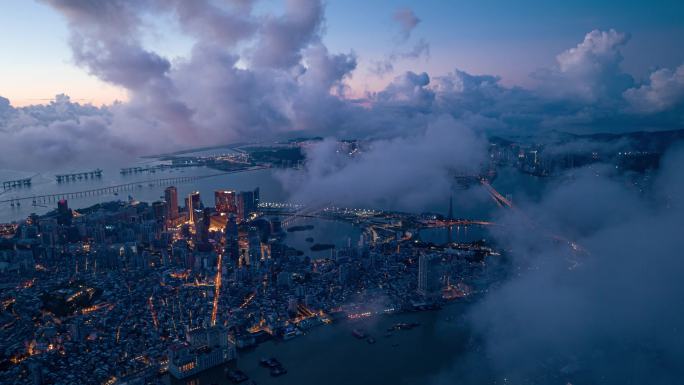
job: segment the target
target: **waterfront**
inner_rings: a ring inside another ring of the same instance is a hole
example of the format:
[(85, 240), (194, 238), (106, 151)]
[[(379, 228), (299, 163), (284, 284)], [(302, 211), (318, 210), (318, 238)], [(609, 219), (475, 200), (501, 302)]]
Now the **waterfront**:
[[(50, 174), (37, 176), (30, 187), (14, 189), (0, 195), (0, 198), (5, 199), (38, 195), (72, 192), (118, 185), (126, 183), (135, 183), (140, 185), (133, 190), (121, 192), (116, 195), (112, 193), (93, 196), (88, 196), (69, 200), (69, 205), (76, 209), (86, 207), (99, 203), (117, 200), (127, 200), (129, 195), (138, 200), (151, 202), (160, 199), (166, 186), (150, 185), (144, 181), (155, 179), (202, 176), (221, 173), (220, 171), (210, 169), (206, 167), (194, 167), (190, 168), (163, 170), (152, 173), (121, 175), (118, 169), (105, 169), (102, 178), (97, 178), (71, 182), (57, 183)], [(187, 196), (191, 191), (199, 191), (203, 200), (206, 205), (214, 205), (214, 189), (252, 190), (257, 187), (261, 187), (263, 200), (285, 201), (286, 195), (280, 184), (273, 176), (274, 169), (263, 169), (217, 176), (185, 183), (177, 184), (179, 197)], [(55, 208), (56, 204), (32, 206), (30, 201), (25, 201), (19, 208), (6, 203), (0, 204), (0, 222), (6, 222), (23, 219), (32, 213), (43, 214)]]
[[(311, 330), (307, 334), (286, 342), (270, 341), (262, 344), (252, 350), (241, 352), (236, 363), (227, 366), (231, 368), (237, 367), (259, 384), (338, 385), (356, 384), (361, 385), (389, 384), (402, 385), (429, 384), (448, 372), (458, 359), (471, 349), (469, 332), (462, 320), (467, 304), (454, 304), (437, 311), (380, 316), (356, 321), (345, 321), (327, 326), (321, 326)], [(216, 368), (199, 376), (181, 381), (167, 380), (172, 385), (197, 385), (228, 384), (223, 368)], [(259, 366), (259, 359), (275, 356), (288, 371), (286, 375), (274, 378), (269, 375), (269, 371)], [(421, 325), (411, 330), (394, 331), (390, 337), (384, 337), (389, 327), (400, 322), (415, 322)], [(353, 337), (351, 332), (355, 328), (361, 328), (376, 339), (377, 343), (371, 344)]]
[[(221, 172), (205, 167), (188, 167), (188, 168), (160, 170), (153, 173), (144, 173), (128, 175), (121, 175), (118, 168), (105, 168), (101, 178), (86, 179), (74, 182), (57, 183), (52, 173), (35, 176), (30, 187), (17, 188), (0, 193), (0, 200), (49, 194), (66, 193), (130, 183), (140, 185), (130, 191), (124, 191), (117, 194), (112, 193), (93, 196), (87, 196), (69, 200), (69, 205), (75, 209), (88, 207), (94, 204), (116, 200), (127, 200), (129, 195), (138, 200), (151, 202), (162, 198), (164, 186), (150, 185), (147, 180), (178, 177), (193, 177), (217, 174)], [(288, 201), (290, 197), (276, 176), (278, 169), (261, 169), (211, 177), (177, 185), (179, 197), (187, 196), (191, 191), (199, 191), (205, 205), (213, 206), (214, 191), (222, 189), (249, 190), (260, 187), (262, 201)], [(538, 200), (547, 184), (546, 179), (524, 174), (506, 167), (491, 184), (504, 194), (508, 194), (516, 201)], [(496, 205), (479, 186), (466, 190), (454, 185), (452, 192), (455, 217), (466, 218), (489, 219), (498, 212)], [(8, 203), (0, 204), (0, 223), (22, 220), (32, 213), (43, 214), (56, 208), (56, 203), (32, 205), (29, 199), (20, 206), (12, 206)], [(432, 202), (421, 210), (447, 215), (449, 197), (445, 196), (443, 200)], [(32, 176), (25, 173), (6, 171), (0, 172), (0, 180)], [(376, 207), (379, 209), (392, 210), (397, 208), (387, 207)]]

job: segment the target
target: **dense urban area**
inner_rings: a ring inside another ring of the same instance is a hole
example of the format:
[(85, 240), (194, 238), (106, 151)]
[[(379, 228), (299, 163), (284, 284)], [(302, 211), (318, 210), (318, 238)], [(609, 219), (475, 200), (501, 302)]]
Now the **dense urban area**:
[[(450, 235), (459, 228), (494, 226), (484, 219), (455, 218), (451, 203), (446, 214), (416, 214), (325, 205), (261, 201), (259, 188), (252, 191), (216, 190), (210, 207), (198, 191), (181, 198), (175, 186), (165, 186), (163, 200), (146, 203), (130, 199), (107, 202), (83, 209), (72, 209), (67, 199), (55, 200), (56, 210), (0, 225), (0, 382), (23, 384), (129, 384), (162, 383), (167, 376), (183, 379), (228, 362), (239, 361), (240, 351), (274, 338), (285, 341), (335, 323), (402, 312), (434, 311), (455, 301), (471, 301), (507, 276), (506, 253), (488, 241), (456, 242)], [(454, 171), (454, 181), (465, 186), (482, 185), (499, 207), (512, 207), (511, 197), (496, 191), (490, 184), (500, 167), (512, 167), (541, 178), (595, 162), (609, 163), (640, 176), (635, 182), (642, 183), (649, 170), (656, 167), (662, 149), (657, 143), (602, 152), (584, 149), (573, 153), (554, 151), (557, 145), (522, 144), (501, 139), (491, 139), (488, 164), (480, 165), (477, 176)], [(308, 140), (299, 140), (276, 146), (261, 146), (229, 155), (198, 157), (177, 154), (160, 157), (170, 167), (208, 167), (223, 170), (248, 170), (253, 167), (303, 167)], [(306, 238), (311, 250), (299, 250), (288, 245), (288, 234), (311, 229), (310, 219), (345, 222), (360, 229), (360, 240), (338, 247)], [(436, 244), (420, 240), (419, 231), (426, 228), (440, 229), (449, 235), (446, 243)], [(339, 142), (340, 149), (352, 157), (365, 151), (362, 141)], [(288, 369), (273, 357), (261, 362), (275, 376), (286, 375)], [(249, 380), (239, 369), (226, 369), (226, 378), (236, 383)], [(376, 340), (359, 327), (352, 334), (372, 344)], [(121, 173), (153, 173), (155, 168), (122, 168)], [(395, 330), (409, 329), (419, 325), (398, 323)], [(311, 257), (309, 251), (325, 252), (325, 256)]]

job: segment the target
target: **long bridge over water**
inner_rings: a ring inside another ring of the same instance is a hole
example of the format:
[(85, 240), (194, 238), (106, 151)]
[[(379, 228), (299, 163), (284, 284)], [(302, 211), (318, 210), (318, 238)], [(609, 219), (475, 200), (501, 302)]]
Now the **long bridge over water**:
[(66, 192), (10, 198), (0, 200), (0, 204), (8, 203), (12, 205), (20, 205), (21, 202), (28, 201), (35, 205), (56, 202), (62, 199), (71, 199), (89, 197), (131, 191), (147, 186), (166, 186), (183, 183), (235, 173), (260, 169), (265, 167), (251, 167), (253, 168), (237, 170), (205, 175), (193, 176), (184, 176), (165, 178), (143, 180), (122, 184), (72, 192)]

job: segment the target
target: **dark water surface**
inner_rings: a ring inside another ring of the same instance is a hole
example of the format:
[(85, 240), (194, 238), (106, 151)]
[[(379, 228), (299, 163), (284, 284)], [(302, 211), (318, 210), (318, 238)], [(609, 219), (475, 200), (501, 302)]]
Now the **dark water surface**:
[[(400, 385), (417, 385), (438, 382), (442, 376), (448, 376), (458, 359), (468, 354), (470, 336), (460, 317), (466, 305), (454, 304), (437, 311), (382, 316), (356, 321), (346, 321), (314, 328), (308, 334), (283, 342), (269, 341), (249, 351), (240, 353), (237, 362), (227, 366), (237, 367), (259, 384), (338, 385), (358, 384), (363, 385), (393, 384)], [(222, 366), (182, 381), (167, 379), (170, 384), (196, 385), (229, 384)], [(275, 356), (289, 372), (281, 377), (271, 377), (268, 370), (259, 366), (259, 359)], [(388, 328), (399, 322), (417, 322), (421, 325), (411, 330), (393, 331), (389, 337), (385, 337)], [(376, 343), (372, 345), (351, 335), (353, 328), (360, 328), (376, 339)]]

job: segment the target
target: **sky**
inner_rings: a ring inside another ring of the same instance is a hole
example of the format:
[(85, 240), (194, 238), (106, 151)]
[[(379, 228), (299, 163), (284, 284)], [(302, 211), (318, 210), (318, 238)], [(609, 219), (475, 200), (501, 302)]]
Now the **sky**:
[[(0, 67), (0, 167), (43, 170), (93, 163), (125, 163), (130, 157), (217, 144), (262, 141), (308, 136), (377, 141), (376, 165), (390, 165), (407, 150), (443, 166), (454, 160), (449, 150), (468, 142), (477, 148), (481, 136), (530, 137), (551, 132), (594, 133), (681, 129), (684, 119), (684, 53), (680, 43), (684, 38), (684, 5), (675, 1), (652, 3), (625, 1), (423, 1), (409, 2), (294, 0), (114, 0), (108, 1), (52, 0), (27, 1), (5, 0), (0, 3), (0, 23), (8, 32), (0, 36), (2, 52)], [(335, 159), (322, 153), (323, 168), (312, 171), (325, 180)], [(344, 183), (344, 175), (335, 172), (330, 182)], [(449, 146), (436, 146), (443, 139)]]
[[(579, 40), (591, 29), (612, 29), (630, 33), (630, 44), (623, 49), (625, 71), (639, 78), (644, 78), (652, 68), (675, 67), (684, 61), (684, 50), (675, 48), (684, 38), (684, 3), (675, 0), (647, 1), (592, 1), (552, 2), (540, 0), (502, 1), (487, 0), (473, 1), (454, 0), (388, 1), (331, 0), (326, 2), (324, 42), (331, 52), (354, 52), (358, 57), (358, 65), (349, 82), (355, 95), (379, 90), (395, 76), (406, 70), (436, 74), (444, 74), (458, 68), (472, 74), (492, 74), (500, 76), (503, 84), (528, 86), (532, 81), (529, 75), (537, 69), (552, 64), (555, 56)], [(59, 93), (65, 93), (75, 101), (88, 102), (98, 105), (128, 99), (125, 88), (102, 81), (74, 63), (69, 46), (69, 30), (66, 18), (44, 2), (25, 0), (3, 0), (0, 6), (0, 23), (9, 33), (0, 35), (0, 45), (5, 53), (0, 62), (0, 94), (16, 106), (46, 103)], [(193, 39), (184, 34), (170, 17), (146, 16), (149, 27), (142, 31), (144, 44), (167, 58), (187, 56), (192, 47)], [(391, 72), (380, 75), (372, 71), (377, 63), (393, 53), (409, 51), (421, 38), (429, 45), (429, 54), (397, 60)], [(420, 21), (404, 42), (393, 14), (401, 9), (411, 9)], [(265, 0), (257, 3), (255, 11), (259, 13), (280, 12), (283, 6), (281, 1)]]

